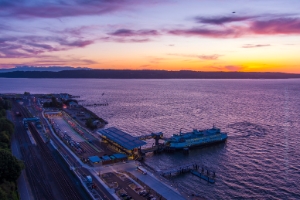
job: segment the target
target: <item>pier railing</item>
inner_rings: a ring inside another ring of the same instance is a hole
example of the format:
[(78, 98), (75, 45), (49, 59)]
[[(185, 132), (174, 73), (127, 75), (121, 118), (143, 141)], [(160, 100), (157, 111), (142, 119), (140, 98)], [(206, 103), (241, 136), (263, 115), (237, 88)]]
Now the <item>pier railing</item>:
[(167, 177), (171, 177), (191, 172), (194, 175), (211, 183), (214, 183), (215, 181), (214, 179), (216, 175), (215, 171), (211, 169), (208, 169), (208, 167), (206, 167), (200, 164), (196, 163), (189, 163), (191, 164), (187, 164), (179, 166), (178, 166), (175, 168), (170, 169), (166, 170), (162, 170), (160, 174), (163, 176)]

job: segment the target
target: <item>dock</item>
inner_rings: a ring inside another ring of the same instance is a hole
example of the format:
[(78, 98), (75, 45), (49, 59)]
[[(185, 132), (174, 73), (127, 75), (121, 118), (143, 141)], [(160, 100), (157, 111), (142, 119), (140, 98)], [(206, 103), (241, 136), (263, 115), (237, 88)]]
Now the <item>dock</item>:
[(157, 153), (161, 152), (167, 149), (165, 147), (163, 144), (158, 144), (160, 145), (153, 145), (152, 147), (141, 149), (142, 154), (145, 154), (150, 152)]
[(200, 178), (205, 180), (210, 183), (215, 183), (215, 180), (204, 174), (201, 174), (199, 171), (195, 170), (190, 170), (190, 172), (194, 175), (195, 175)]
[[(161, 172), (161, 175), (165, 177), (169, 177), (176, 176), (187, 173), (190, 173), (210, 183), (215, 183), (215, 172), (211, 170), (208, 170), (207, 167), (205, 167), (201, 166), (202, 167), (200, 168), (200, 164), (194, 163), (192, 164), (183, 165), (176, 167), (178, 168), (173, 168), (169, 170), (164, 170), (166, 171)], [(197, 170), (200, 169), (201, 169), (201, 173)]]
[(84, 104), (81, 106), (88, 106), (86, 107), (97, 106), (107, 106), (110, 104), (106, 103), (98, 103), (96, 104)]

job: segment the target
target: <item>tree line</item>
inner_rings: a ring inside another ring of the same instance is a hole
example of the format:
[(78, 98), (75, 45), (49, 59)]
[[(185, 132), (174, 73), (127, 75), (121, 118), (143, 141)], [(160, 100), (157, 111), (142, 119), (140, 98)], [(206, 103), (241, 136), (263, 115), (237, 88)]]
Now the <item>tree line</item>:
[(281, 79), (296, 78), (300, 78), (300, 74), (281, 73), (273, 72), (206, 72), (186, 70), (175, 71), (157, 70), (110, 70), (101, 69), (97, 70), (65, 70), (57, 72), (47, 71), (16, 71), (12, 72), (0, 73), (0, 77), (13, 78), (82, 78), (105, 79)]
[(0, 98), (0, 200), (16, 200), (20, 198), (17, 191), (17, 184), (16, 182), (21, 173), (21, 171), (24, 167), (24, 163), (13, 156), (10, 149), (11, 147), (10, 143), (11, 137), (14, 132), (14, 127), (13, 123), (6, 118), (6, 111), (11, 108), (11, 102)]

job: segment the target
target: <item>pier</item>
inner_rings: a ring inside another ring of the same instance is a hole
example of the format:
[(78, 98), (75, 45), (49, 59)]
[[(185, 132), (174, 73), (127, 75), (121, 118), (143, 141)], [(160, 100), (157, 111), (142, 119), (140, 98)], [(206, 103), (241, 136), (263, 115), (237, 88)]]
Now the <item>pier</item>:
[(204, 174), (203, 174), (196, 170), (191, 170), (190, 172), (194, 175), (199, 177), (200, 178), (205, 180), (210, 183), (215, 183), (215, 180)]
[(84, 104), (81, 106), (90, 106), (88, 107), (95, 106), (107, 106), (110, 104), (106, 103), (99, 103), (97, 104)]
[(139, 140), (143, 140), (152, 139), (152, 137), (155, 141), (155, 146), (158, 146), (159, 144), (159, 140), (162, 139), (163, 139), (163, 133), (161, 132), (157, 132), (159, 133), (152, 133), (147, 135), (143, 135), (135, 138), (138, 138)]
[(151, 147), (147, 148), (141, 149), (141, 153), (144, 154), (151, 152), (156, 153), (157, 153), (161, 152), (165, 150), (165, 145), (163, 144), (158, 144), (160, 145), (155, 145)]
[[(200, 165), (196, 163), (194, 163), (192, 164), (183, 165), (176, 167), (178, 168), (172, 168), (172, 169), (161, 172), (161, 175), (165, 177), (169, 177), (176, 176), (187, 173), (191, 173), (196, 176), (210, 183), (215, 183), (215, 179), (214, 181), (215, 176), (216, 176), (214, 171), (210, 170), (209, 170), (205, 167), (201, 166), (201, 168), (200, 169)], [(201, 170), (201, 172), (197, 171), (200, 170)]]
[(136, 137), (137, 139), (142, 140), (154, 139), (155, 141), (156, 142), (152, 145), (153, 146), (148, 148), (142, 149), (141, 150), (142, 155), (143, 155), (150, 152), (157, 153), (161, 152), (165, 150), (165, 145), (163, 143), (159, 143), (159, 140), (163, 139), (163, 133), (161, 132), (157, 132), (159, 133), (153, 133), (146, 135), (144, 135)]

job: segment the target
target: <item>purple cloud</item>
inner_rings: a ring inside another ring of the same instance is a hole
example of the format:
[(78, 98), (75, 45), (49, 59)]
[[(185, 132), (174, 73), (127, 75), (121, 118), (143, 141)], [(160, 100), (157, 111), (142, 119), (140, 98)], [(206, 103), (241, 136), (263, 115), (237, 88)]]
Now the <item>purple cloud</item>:
[(212, 24), (217, 25), (221, 25), (227, 23), (235, 22), (244, 21), (258, 17), (256, 16), (223, 16), (221, 17), (195, 17), (194, 19), (197, 23)]
[(201, 36), (205, 37), (222, 38), (235, 37), (239, 36), (240, 33), (234, 29), (229, 29), (217, 30), (205, 28), (193, 28), (189, 29), (179, 29), (169, 30), (168, 33), (173, 35), (192, 36)]
[(31, 18), (35, 17), (42, 18), (57, 18), (64, 17), (81, 16), (96, 15), (100, 15), (122, 10), (130, 10), (134, 6), (155, 4), (157, 2), (155, 1), (126, 0), (88, 0), (52, 0), (51, 2), (49, 1), (41, 2), (43, 1), (32, 1), (29, 3), (25, 1), (5, 1), (0, 3), (0, 16), (5, 17)]
[(119, 29), (109, 33), (107, 34), (111, 36), (99, 38), (102, 41), (110, 42), (127, 43), (135, 43), (148, 42), (152, 40), (148, 37), (157, 36), (161, 35), (160, 34), (159, 32), (155, 30), (145, 29), (138, 30), (124, 29)]
[(272, 46), (269, 44), (246, 44), (241, 47), (243, 48), (256, 48), (263, 47)]
[(30, 43), (26, 43), (31, 46), (40, 48), (45, 49), (51, 50), (54, 48), (50, 45), (46, 44), (42, 44)]
[[(247, 16), (243, 17), (229, 17), (207, 18), (196, 18), (199, 20), (196, 22), (208, 23), (216, 26), (212, 28), (207, 28), (205, 27), (197, 28), (177, 29), (169, 30), (168, 33), (173, 35), (184, 36), (196, 36), (216, 38), (230, 38), (241, 37), (249, 35), (269, 35), (286, 34), (284, 35), (293, 34), (300, 34), (300, 18), (294, 17), (295, 18), (281, 16), (271, 15), (266, 16), (269, 19), (257, 19), (263, 17), (251, 17)], [(245, 25), (229, 25), (225, 27), (222, 24), (236, 21), (243, 21)]]
[(63, 58), (51, 56), (46, 56), (48, 57), (38, 57), (38, 58), (34, 60), (29, 62), (15, 63), (9, 63), (1, 64), (0, 62), (0, 69), (3, 68), (3, 69), (8, 68), (12, 68), (16, 66), (22, 66), (26, 65), (31, 66), (37, 66), (42, 67), (47, 66), (45, 67), (52, 66), (68, 66), (71, 64), (74, 66), (83, 66), (88, 65), (97, 64), (99, 63), (93, 60), (86, 59), (70, 58), (72, 57)]
[(140, 43), (152, 41), (150, 39), (146, 38), (129, 38), (125, 37), (127, 38), (121, 37), (103, 37), (98, 39), (101, 41), (106, 42), (110, 42), (125, 43)]
[(176, 56), (185, 57), (198, 58), (204, 60), (216, 60), (221, 56), (223, 56), (218, 54), (206, 55), (202, 55), (186, 54), (169, 54), (167, 55)]
[[(50, 66), (59, 65), (69, 65), (71, 63), (75, 66), (86, 65), (97, 64), (97, 62), (93, 60), (85, 59), (67, 58), (62, 58), (56, 57), (55, 59), (51, 58), (51, 59), (44, 58), (46, 59), (41, 59), (41, 58), (30, 63), (30, 65), (43, 66), (47, 66), (52, 65)], [(29, 64), (28, 62), (27, 64)]]
[(271, 34), (269, 35), (276, 34), (300, 34), (300, 18), (276, 18), (278, 19), (262, 20), (254, 21), (250, 24), (249, 31), (256, 34)]
[(108, 34), (114, 36), (132, 37), (135, 36), (133, 37), (140, 36), (156, 36), (160, 34), (155, 30), (146, 30), (148, 29), (142, 30), (138, 30), (136, 31), (128, 29), (121, 29), (117, 30), (111, 33)]
[(214, 54), (212, 55), (202, 55), (196, 56), (199, 58), (205, 60), (216, 60), (222, 55)]
[(95, 42), (91, 40), (73, 39), (68, 39), (61, 37), (53, 37), (31, 36), (24, 36), (22, 37), (11, 37), (1, 38), (0, 41), (1, 46), (0, 47), (0, 58), (25, 58), (36, 57), (37, 55), (42, 56), (41, 54), (49, 52), (58, 51), (68, 50), (73, 48), (84, 47)]
[(60, 43), (61, 45), (75, 47), (84, 47), (89, 45), (93, 43), (94, 43), (94, 41), (88, 40), (80, 40), (76, 39), (78, 40), (69, 41), (65, 40), (61, 40)]

